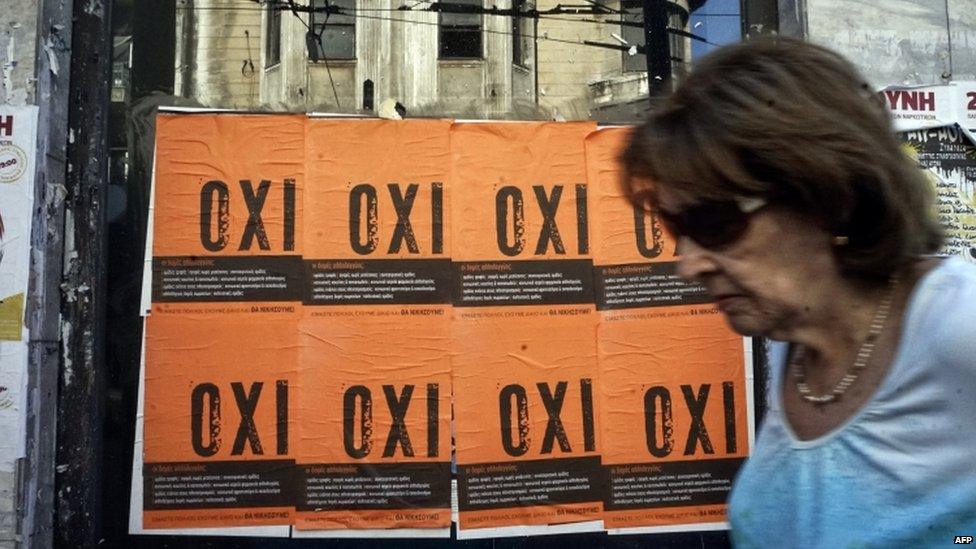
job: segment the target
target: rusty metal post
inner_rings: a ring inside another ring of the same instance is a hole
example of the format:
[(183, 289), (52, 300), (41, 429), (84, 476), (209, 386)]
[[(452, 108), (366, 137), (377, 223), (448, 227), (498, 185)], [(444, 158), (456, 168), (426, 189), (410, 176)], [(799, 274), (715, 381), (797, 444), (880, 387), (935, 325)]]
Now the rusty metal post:
[(108, 115), (112, 63), (111, 0), (88, 0), (74, 3), (69, 96), (67, 166), (64, 235), (64, 255), (61, 303), (61, 374), (59, 379), (55, 491), (55, 547), (95, 547), (101, 538), (103, 417), (104, 395), (104, 347), (106, 227), (105, 208), (108, 180)]

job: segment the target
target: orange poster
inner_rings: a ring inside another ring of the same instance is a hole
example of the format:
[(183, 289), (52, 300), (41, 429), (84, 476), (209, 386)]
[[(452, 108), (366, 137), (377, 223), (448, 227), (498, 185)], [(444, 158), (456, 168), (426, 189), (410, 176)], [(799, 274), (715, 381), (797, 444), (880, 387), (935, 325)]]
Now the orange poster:
[(191, 528), (290, 524), (294, 509), (295, 395), (298, 354), (298, 326), (302, 294), (301, 234), (301, 191), (304, 175), (304, 116), (161, 115), (158, 119), (151, 313), (146, 325), (145, 412), (143, 470), (143, 522), (146, 528)]
[(615, 159), (627, 130), (599, 131), (593, 123), (508, 123), (311, 119), (303, 115), (165, 114), (158, 117), (149, 315), (146, 321), (143, 436), (135, 515), (147, 530), (293, 526), (305, 536), (398, 529), (405, 537), (447, 535), (451, 521), (451, 460), (456, 459), (459, 538), (633, 528), (706, 528), (722, 524), (730, 480), (749, 450), (751, 431), (749, 380), (743, 339), (731, 333), (700, 287), (683, 283), (675, 274), (674, 244), (649, 214), (634, 210), (621, 195)]
[(459, 536), (526, 534), (557, 531), (551, 526), (586, 522), (599, 530), (605, 483), (601, 474), (597, 401), (596, 330), (589, 234), (590, 208), (585, 168), (584, 139), (596, 126), (592, 123), (476, 123), (455, 125), (452, 133), (453, 171), (454, 316), (452, 341), (459, 520)]
[(610, 479), (604, 519), (607, 529), (697, 530), (720, 527), (725, 521), (725, 503), (735, 474), (748, 454), (751, 437), (751, 377), (745, 351), (747, 341), (730, 330), (702, 287), (682, 280), (676, 273), (675, 243), (650, 212), (632, 205), (623, 195), (617, 158), (630, 129), (616, 128), (593, 133), (586, 142), (587, 164), (594, 204), (592, 230), (596, 306), (600, 310), (599, 361), (603, 390), (599, 397), (603, 413), (602, 456)]
[(305, 193), (304, 263), (306, 278), (301, 334), (299, 484), (297, 529), (337, 529), (442, 528), (450, 528), (451, 388), (449, 344), (451, 271), (447, 197), (450, 178), (450, 122), (437, 120), (390, 121), (376, 120), (308, 120), (307, 131), (309, 185)]

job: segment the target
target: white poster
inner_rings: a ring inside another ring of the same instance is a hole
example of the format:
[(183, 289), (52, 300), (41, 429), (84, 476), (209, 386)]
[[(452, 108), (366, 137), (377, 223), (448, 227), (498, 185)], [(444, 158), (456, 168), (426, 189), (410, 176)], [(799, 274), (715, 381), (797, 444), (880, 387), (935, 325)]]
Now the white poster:
[(956, 91), (956, 100), (957, 122), (963, 126), (971, 132), (976, 132), (976, 81), (961, 81), (955, 83)]
[(16, 460), (24, 456), (25, 447), (26, 373), (28, 362), (28, 350), (25, 330), (24, 341), (0, 341), (0, 433), (4, 433), (0, 438), (0, 472), (10, 473), (15, 470)]
[(0, 471), (9, 472), (14, 470), (16, 460), (24, 455), (25, 387), (28, 351), (24, 315), (29, 276), (31, 223), (34, 189), (34, 167), (36, 144), (37, 107), (0, 107), (0, 434)]
[(944, 86), (912, 87), (891, 86), (883, 89), (879, 93), (891, 114), (896, 131), (909, 131), (949, 125), (957, 121), (957, 95), (958, 91), (956, 86), (946, 85)]
[(34, 161), (36, 145), (35, 137), (37, 116), (37, 107), (0, 107), (0, 341), (20, 341), (22, 336), (29, 267), (31, 225), (34, 188)]

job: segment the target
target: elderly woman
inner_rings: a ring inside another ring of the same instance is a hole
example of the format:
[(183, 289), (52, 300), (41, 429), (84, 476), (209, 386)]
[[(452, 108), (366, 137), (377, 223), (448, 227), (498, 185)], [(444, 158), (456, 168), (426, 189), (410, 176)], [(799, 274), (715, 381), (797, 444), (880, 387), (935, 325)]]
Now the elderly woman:
[(631, 196), (640, 203), (653, 205), (657, 217), (676, 239), (680, 275), (705, 287), (735, 332), (772, 339), (767, 413), (751, 456), (737, 477), (728, 512), (736, 544), (743, 546), (794, 547), (931, 546), (976, 533), (976, 268), (958, 258), (935, 258), (943, 235), (934, 214), (930, 185), (901, 149), (887, 114), (853, 65), (824, 48), (782, 38), (727, 47), (700, 61), (676, 91), (652, 111), (648, 121), (635, 131), (622, 159), (629, 176)]

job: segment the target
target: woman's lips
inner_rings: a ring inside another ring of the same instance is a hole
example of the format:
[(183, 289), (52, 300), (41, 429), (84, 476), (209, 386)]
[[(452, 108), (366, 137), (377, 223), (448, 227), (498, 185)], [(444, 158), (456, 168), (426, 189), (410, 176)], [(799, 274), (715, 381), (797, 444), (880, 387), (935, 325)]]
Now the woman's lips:
[(718, 309), (724, 312), (736, 305), (736, 303), (740, 302), (745, 299), (743, 295), (724, 295), (720, 296), (717, 296), (715, 302)]

